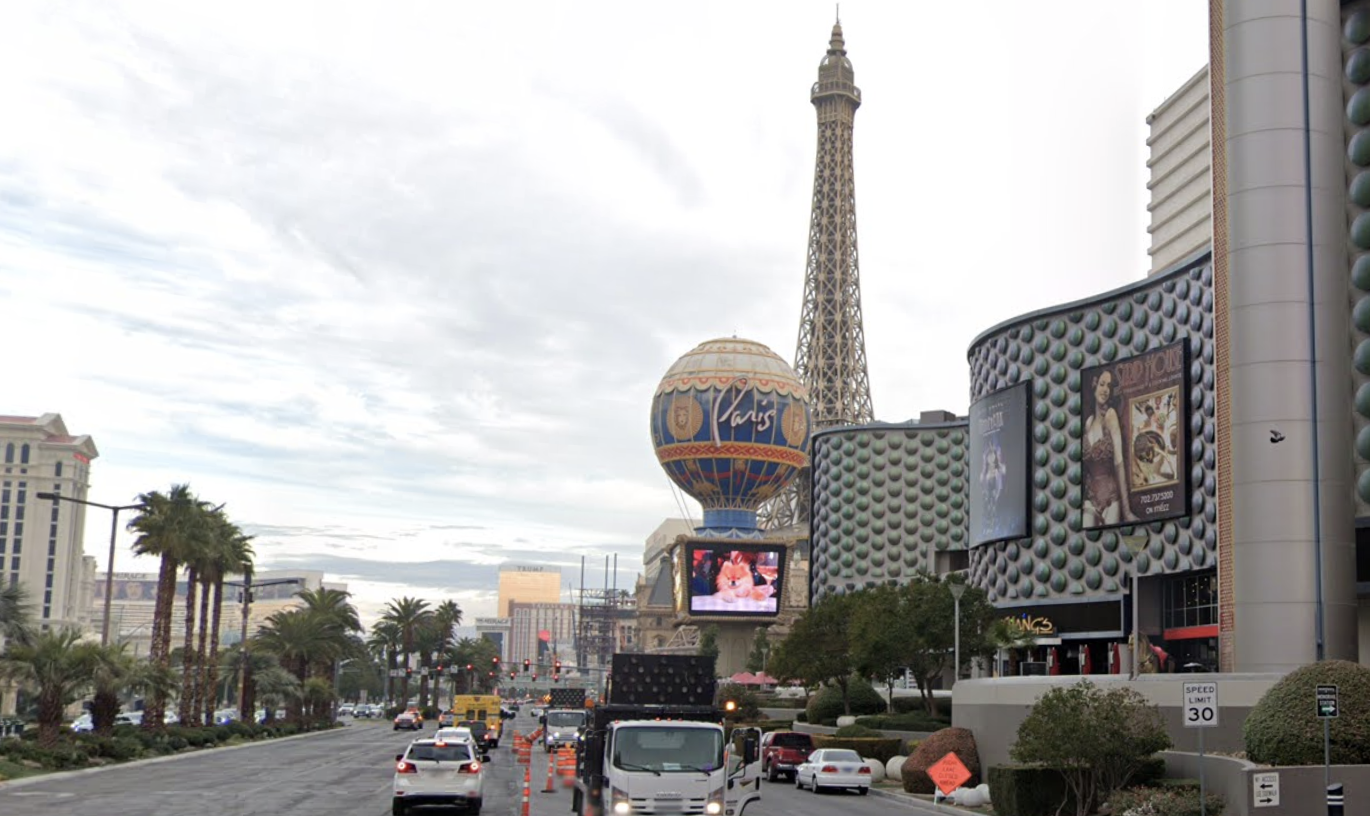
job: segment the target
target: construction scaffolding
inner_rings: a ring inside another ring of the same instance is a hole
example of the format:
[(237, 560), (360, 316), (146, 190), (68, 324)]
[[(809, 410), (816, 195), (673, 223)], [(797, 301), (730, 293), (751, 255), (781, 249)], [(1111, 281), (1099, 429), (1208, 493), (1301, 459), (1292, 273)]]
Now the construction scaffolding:
[(610, 568), (610, 557), (606, 556), (604, 587), (588, 589), (585, 585), (585, 562), (582, 556), (582, 573), (578, 604), (578, 626), (576, 650), (576, 664), (581, 671), (606, 669), (610, 666), (613, 654), (634, 648), (633, 625), (636, 615), (636, 604), (631, 592), (616, 588), (617, 555), (612, 557), (613, 569)]

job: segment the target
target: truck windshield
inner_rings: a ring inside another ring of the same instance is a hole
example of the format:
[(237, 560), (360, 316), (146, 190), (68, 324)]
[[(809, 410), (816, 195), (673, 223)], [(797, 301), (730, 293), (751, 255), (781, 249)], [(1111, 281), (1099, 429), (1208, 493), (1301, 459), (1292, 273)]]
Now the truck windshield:
[(722, 733), (713, 729), (663, 725), (621, 728), (614, 734), (613, 765), (625, 770), (664, 772), (708, 772), (721, 767), (723, 750)]
[(552, 711), (547, 714), (547, 726), (555, 728), (577, 728), (583, 725), (585, 716), (583, 712), (573, 711)]

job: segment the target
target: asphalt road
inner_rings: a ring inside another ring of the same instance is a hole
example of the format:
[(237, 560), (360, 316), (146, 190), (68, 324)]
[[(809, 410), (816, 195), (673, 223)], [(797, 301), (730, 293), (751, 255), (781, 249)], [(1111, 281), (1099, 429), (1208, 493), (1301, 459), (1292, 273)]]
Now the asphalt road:
[[(191, 753), (170, 758), (0, 783), (0, 814), (20, 816), (253, 816), (290, 813), (294, 816), (385, 816), (390, 814), (394, 757), (416, 733), (393, 731), (388, 721), (361, 720), (334, 731), (236, 747)], [(881, 797), (797, 792), (791, 784), (763, 784), (762, 800), (747, 808), (745, 816), (825, 816), (837, 812), (859, 816), (911, 812), (909, 805)], [(515, 765), (509, 739), (493, 752), (485, 784), (484, 815), (521, 816), (524, 769)], [(532, 754), (529, 816), (570, 816), (570, 793), (556, 781), (553, 793), (546, 793), (547, 755), (539, 749)], [(527, 734), (536, 727), (530, 717), (520, 716), (512, 726)], [(424, 808), (413, 813), (458, 813), (456, 809)], [(431, 726), (419, 734), (432, 734)]]

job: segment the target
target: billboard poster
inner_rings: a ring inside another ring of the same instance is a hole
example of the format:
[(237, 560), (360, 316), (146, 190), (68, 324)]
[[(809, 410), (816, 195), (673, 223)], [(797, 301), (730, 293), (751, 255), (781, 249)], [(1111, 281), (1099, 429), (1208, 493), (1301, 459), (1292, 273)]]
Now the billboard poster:
[(971, 406), (969, 416), (970, 509), (969, 515), (972, 546), (998, 541), (1026, 537), (1028, 533), (1029, 503), (1028, 417), (1029, 411), (1029, 383), (1024, 382), (984, 397)]
[(689, 613), (703, 615), (773, 616), (779, 613), (779, 602), (782, 595), (786, 546), (782, 544), (741, 544), (733, 542), (702, 543), (697, 540), (688, 546), (687, 559), (690, 571), (687, 585)]
[(1185, 516), (1188, 511), (1188, 376), (1189, 358), (1186, 340), (1139, 355), (1081, 371), (1082, 405), (1085, 418), (1082, 431), (1083, 483), (1083, 527), (1094, 528), (1148, 522)]

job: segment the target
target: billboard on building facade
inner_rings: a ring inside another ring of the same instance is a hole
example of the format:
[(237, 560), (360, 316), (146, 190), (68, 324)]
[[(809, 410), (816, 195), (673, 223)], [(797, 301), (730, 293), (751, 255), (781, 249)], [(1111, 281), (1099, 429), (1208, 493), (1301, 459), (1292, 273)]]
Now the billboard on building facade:
[(706, 542), (693, 538), (686, 549), (686, 563), (689, 568), (687, 589), (689, 613), (698, 615), (773, 616), (778, 614), (783, 587), (786, 547), (783, 543), (769, 544), (742, 544), (735, 541)]
[(1088, 529), (1147, 522), (1184, 516), (1188, 513), (1189, 435), (1188, 377), (1189, 361), (1187, 341), (1182, 341), (1138, 355), (1081, 371), (1083, 424), (1081, 444), (1082, 454), (1083, 526)]
[(969, 476), (970, 496), (969, 529), (972, 546), (1009, 539), (1022, 538), (1028, 536), (1029, 502), (1029, 383), (1024, 382), (984, 397), (971, 406), (969, 414)]

